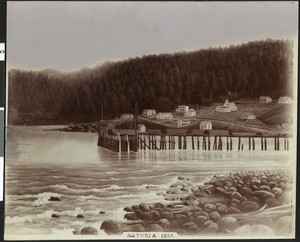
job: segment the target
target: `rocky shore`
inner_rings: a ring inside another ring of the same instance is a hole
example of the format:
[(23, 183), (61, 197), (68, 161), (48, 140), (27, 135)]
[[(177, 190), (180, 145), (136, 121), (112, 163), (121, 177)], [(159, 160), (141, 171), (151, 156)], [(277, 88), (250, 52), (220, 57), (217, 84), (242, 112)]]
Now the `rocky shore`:
[[(163, 194), (164, 202), (151, 204), (143, 203), (124, 208), (126, 212), (125, 218), (129, 222), (119, 223), (109, 220), (102, 223), (99, 230), (103, 230), (108, 234), (120, 234), (123, 232), (176, 232), (180, 235), (205, 234), (217, 234), (240, 235), (245, 236), (249, 235), (262, 236), (282, 236), (291, 235), (293, 221), (292, 210), (292, 181), (287, 171), (279, 170), (265, 170), (263, 171), (247, 171), (222, 175), (215, 175), (207, 182), (200, 184), (194, 184), (186, 177), (178, 176), (176, 182), (170, 186), (168, 190)], [(74, 234), (98, 234), (97, 229), (92, 227), (87, 227), (74, 231)]]
[(93, 133), (97, 133), (98, 131), (98, 124), (96, 123), (90, 123), (88, 124), (83, 124), (71, 125), (66, 127), (50, 129), (46, 129), (43, 131), (56, 131), (73, 132), (78, 132)]

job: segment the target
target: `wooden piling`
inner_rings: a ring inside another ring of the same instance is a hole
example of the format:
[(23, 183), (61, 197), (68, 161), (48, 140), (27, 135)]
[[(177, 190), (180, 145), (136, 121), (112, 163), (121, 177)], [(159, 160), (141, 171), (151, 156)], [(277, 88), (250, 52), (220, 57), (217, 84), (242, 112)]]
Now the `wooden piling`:
[(194, 136), (190, 137), (192, 138), (192, 150), (196, 149), (195, 148), (194, 143)]
[(183, 136), (184, 141), (183, 145), (183, 149), (187, 149), (187, 145), (186, 136)]
[(241, 150), (241, 138), (239, 136), (238, 141), (238, 150)]
[(198, 135), (197, 138), (197, 150), (200, 150), (200, 141)]

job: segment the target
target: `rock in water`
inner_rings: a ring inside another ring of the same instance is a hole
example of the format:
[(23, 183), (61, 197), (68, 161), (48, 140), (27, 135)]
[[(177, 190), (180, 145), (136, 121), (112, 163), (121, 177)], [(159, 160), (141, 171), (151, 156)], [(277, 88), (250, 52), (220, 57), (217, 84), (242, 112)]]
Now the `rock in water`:
[(245, 201), (247, 202), (243, 202), (240, 207), (240, 210), (244, 212), (249, 212), (258, 210), (260, 208), (258, 204), (252, 201)]
[(51, 217), (54, 218), (60, 218), (60, 215), (56, 214), (52, 214)]
[(55, 197), (51, 196), (48, 200), (49, 201), (59, 201), (61, 200), (57, 197)]
[(242, 195), (238, 192), (234, 191), (231, 195), (232, 200), (233, 199), (237, 199), (240, 200), (242, 197)]
[(97, 229), (91, 226), (87, 226), (89, 227), (84, 227), (83, 230), (82, 228), (80, 233), (83, 235), (97, 235), (98, 233)]
[(153, 210), (150, 212), (154, 220), (155, 220), (159, 219), (160, 215), (160, 213), (158, 211), (154, 210)]
[(84, 215), (83, 214), (79, 214), (75, 217), (80, 218), (84, 218)]
[(269, 207), (275, 207), (280, 205), (280, 201), (279, 203), (278, 199), (274, 198), (268, 198), (268, 200), (267, 198), (265, 202), (268, 206)]
[(101, 225), (100, 229), (105, 231), (108, 234), (114, 234), (118, 233), (120, 229), (117, 223), (114, 222), (110, 220), (105, 220), (107, 221), (104, 221)]
[(275, 221), (275, 230), (274, 230), (277, 235), (283, 235), (285, 236), (292, 235), (293, 229), (293, 220), (292, 216), (284, 216)]
[(216, 203), (215, 205), (216, 207), (216, 211), (220, 213), (218, 214), (226, 214), (227, 210), (227, 206), (224, 204), (220, 203)]
[(228, 214), (238, 214), (242, 212), (238, 209), (234, 207), (229, 207), (227, 211)]
[(220, 230), (225, 231), (225, 232), (228, 231), (232, 231), (236, 230), (236, 229), (239, 225), (239, 224), (236, 218), (232, 217), (223, 217), (219, 219), (218, 223)]

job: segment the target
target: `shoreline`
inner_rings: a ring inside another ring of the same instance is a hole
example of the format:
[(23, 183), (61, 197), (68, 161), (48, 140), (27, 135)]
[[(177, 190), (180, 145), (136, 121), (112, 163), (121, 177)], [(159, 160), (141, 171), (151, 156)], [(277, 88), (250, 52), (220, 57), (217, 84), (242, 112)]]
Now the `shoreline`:
[[(214, 175), (209, 181), (202, 184), (192, 184), (189, 179), (178, 175), (176, 183), (175, 181), (164, 194), (164, 202), (151, 204), (143, 203), (123, 208), (126, 213), (124, 217), (129, 222), (115, 222), (111, 220), (105, 220), (99, 228), (109, 235), (119, 235), (125, 232), (176, 232), (179, 236), (184, 235), (238, 235), (285, 236), (291, 235), (293, 228), (293, 209), (291, 191), (291, 179), (287, 172), (282, 170), (260, 170), (258, 171), (246, 171), (221, 175)], [(98, 230), (89, 226), (81, 229), (74, 230), (72, 234), (98, 234)]]

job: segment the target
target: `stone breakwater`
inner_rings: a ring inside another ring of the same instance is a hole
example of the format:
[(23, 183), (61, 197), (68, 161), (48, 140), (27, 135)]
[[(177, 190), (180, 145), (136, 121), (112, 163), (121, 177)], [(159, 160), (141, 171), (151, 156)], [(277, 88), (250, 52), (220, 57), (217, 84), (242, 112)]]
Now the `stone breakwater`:
[[(280, 170), (266, 170), (264, 171), (248, 171), (223, 175), (215, 175), (207, 182), (195, 185), (187, 178), (181, 176), (177, 177), (177, 181), (172, 184), (163, 196), (165, 201), (160, 203), (149, 204), (143, 203), (124, 208), (126, 212), (125, 218), (129, 222), (119, 223), (110, 220), (102, 222), (100, 229), (105, 231), (108, 234), (119, 234), (123, 232), (176, 232), (180, 235), (197, 234), (219, 234), (226, 233), (232, 235), (279, 236), (290, 235), (293, 228), (291, 178), (286, 171)], [(89, 231), (96, 231), (95, 229), (87, 227), (76, 233), (86, 234)]]

